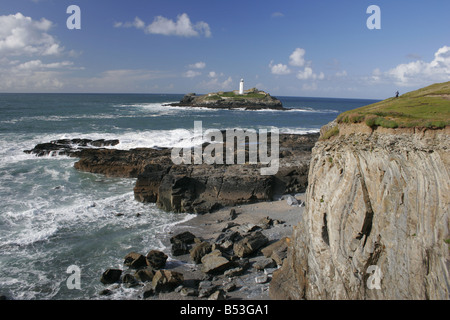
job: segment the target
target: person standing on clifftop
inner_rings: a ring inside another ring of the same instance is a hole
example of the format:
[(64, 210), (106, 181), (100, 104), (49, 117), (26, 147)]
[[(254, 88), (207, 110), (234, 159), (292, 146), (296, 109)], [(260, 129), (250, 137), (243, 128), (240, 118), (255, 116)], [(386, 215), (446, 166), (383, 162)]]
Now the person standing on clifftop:
[(399, 91), (397, 91), (396, 94), (396, 98), (400, 97), (399, 96)]

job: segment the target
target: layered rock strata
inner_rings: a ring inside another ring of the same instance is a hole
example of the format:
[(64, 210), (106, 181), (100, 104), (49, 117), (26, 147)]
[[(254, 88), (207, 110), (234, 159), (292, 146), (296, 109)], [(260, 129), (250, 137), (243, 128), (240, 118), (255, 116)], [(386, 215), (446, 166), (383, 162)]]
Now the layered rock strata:
[(282, 268), (274, 274), (270, 289), (272, 299), (449, 299), (449, 230), (450, 176), (450, 128), (439, 130), (409, 129), (378, 129), (374, 131), (362, 125), (339, 126), (340, 135), (318, 142), (313, 150), (310, 168), (305, 211), (301, 223), (296, 227)]

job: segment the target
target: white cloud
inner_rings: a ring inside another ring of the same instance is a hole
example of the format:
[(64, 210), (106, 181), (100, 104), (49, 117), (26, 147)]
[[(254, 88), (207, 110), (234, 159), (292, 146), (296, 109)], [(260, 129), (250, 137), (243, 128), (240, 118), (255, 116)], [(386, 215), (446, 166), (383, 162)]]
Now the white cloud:
[(378, 69), (374, 70), (372, 79), (379, 81), (379, 80), (392, 79), (398, 86), (410, 86), (419, 85), (430, 82), (434, 82), (449, 81), (450, 77), (450, 46), (444, 46), (435, 53), (434, 58), (431, 62), (426, 62), (422, 60), (413, 61), (409, 63), (401, 64), (383, 73)]
[(0, 54), (9, 56), (28, 55), (39, 55), (44, 56), (57, 55), (62, 53), (63, 49), (59, 44), (55, 38), (47, 33), (53, 25), (52, 22), (44, 18), (38, 21), (34, 20), (30, 17), (27, 17), (20, 13), (13, 15), (6, 15), (0, 16)]
[(189, 70), (183, 74), (184, 77), (191, 78), (196, 77), (202, 74), (201, 73), (201, 72), (196, 71), (192, 70)]
[[(198, 85), (203, 89), (207, 89), (213, 91), (222, 91), (229, 90), (233, 89), (234, 85), (232, 77), (231, 76), (227, 77), (229, 78), (223, 79), (224, 74), (223, 76), (222, 72), (219, 76), (217, 73), (214, 73), (215, 77), (209, 77), (212, 78), (208, 81), (203, 81)], [(235, 89), (238, 89), (238, 83), (236, 83)]]
[(193, 64), (192, 64), (188, 66), (188, 68), (195, 69), (204, 69), (206, 67), (206, 63), (204, 62), (198, 62)]
[(335, 76), (338, 77), (346, 77), (347, 75), (347, 71), (345, 70), (340, 71), (336, 72)]
[(297, 77), (298, 79), (303, 80), (323, 80), (325, 77), (322, 71), (320, 74), (315, 74), (312, 69), (311, 67), (305, 67), (305, 69), (301, 71), (298, 72)]
[(289, 58), (289, 64), (293, 66), (302, 67), (305, 65), (305, 61), (304, 57), (306, 52), (304, 49), (300, 48), (296, 48)]
[[(297, 72), (296, 77), (300, 80), (322, 80), (326, 78), (323, 72), (321, 72), (318, 74), (314, 72), (311, 66), (313, 62), (305, 60), (306, 51), (302, 48), (296, 48), (293, 52), (289, 57), (289, 65), (301, 68), (300, 70), (293, 72)], [(269, 64), (270, 69), (272, 74), (279, 75), (286, 75), (291, 73), (293, 71), (285, 64), (281, 63), (274, 65), (272, 60)], [(345, 76), (347, 72), (340, 74), (340, 76)]]
[(283, 75), (290, 74), (291, 72), (287, 65), (281, 63), (274, 65), (273, 66), (273, 61), (270, 62), (269, 66), (271, 69), (271, 73), (274, 74), (279, 75)]
[(46, 64), (39, 60), (34, 60), (22, 63), (18, 62), (17, 60), (9, 61), (6, 59), (2, 59), (0, 66), (0, 74), (8, 76), (0, 76), (0, 91), (7, 92), (40, 92), (53, 91), (62, 88), (64, 84), (63, 77), (64, 68), (73, 64), (69, 62), (59, 62)]
[(160, 16), (155, 17), (153, 22), (146, 26), (144, 21), (137, 17), (133, 22), (116, 22), (113, 27), (133, 27), (144, 30), (148, 34), (157, 34), (169, 36), (193, 37), (203, 35), (206, 37), (211, 37), (211, 31), (209, 26), (206, 22), (202, 21), (193, 24), (187, 14), (185, 13), (177, 16), (176, 21)]
[(280, 12), (275, 12), (271, 14), (271, 17), (274, 18), (280, 18), (284, 17), (284, 14)]
[(208, 74), (208, 75), (210, 78), (214, 78), (218, 76), (216, 72), (214, 71), (210, 71)]
[(71, 66), (73, 66), (73, 62), (67, 61), (50, 63), (46, 64), (44, 62), (43, 64), (41, 60), (33, 60), (21, 64), (16, 67), (17, 70), (28, 70), (32, 71), (35, 70), (56, 69), (63, 68)]

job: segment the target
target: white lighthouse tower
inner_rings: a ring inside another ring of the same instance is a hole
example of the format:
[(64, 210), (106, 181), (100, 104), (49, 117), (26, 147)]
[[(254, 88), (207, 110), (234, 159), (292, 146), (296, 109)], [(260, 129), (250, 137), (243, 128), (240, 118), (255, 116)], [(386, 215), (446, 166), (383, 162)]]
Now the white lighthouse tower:
[(240, 82), (239, 94), (242, 95), (244, 94), (244, 81), (242, 78)]

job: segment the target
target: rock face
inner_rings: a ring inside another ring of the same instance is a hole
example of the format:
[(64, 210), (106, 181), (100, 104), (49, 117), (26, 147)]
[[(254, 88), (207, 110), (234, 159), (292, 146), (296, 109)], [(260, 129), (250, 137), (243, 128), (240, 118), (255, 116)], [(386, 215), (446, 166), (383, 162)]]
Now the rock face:
[(203, 213), (211, 212), (221, 207), (254, 202), (272, 200), (275, 195), (302, 192), (306, 191), (310, 152), (318, 137), (317, 133), (307, 135), (280, 135), (280, 167), (277, 174), (269, 176), (260, 175), (260, 167), (256, 165), (210, 165), (206, 164), (196, 165), (173, 165), (166, 153), (158, 162), (153, 156), (153, 164), (147, 165), (137, 177), (137, 181), (134, 190), (136, 201), (156, 203), (159, 207), (167, 211)]
[[(239, 164), (231, 165), (185, 164), (175, 165), (171, 158), (171, 149), (165, 148), (140, 148), (128, 150), (123, 150), (100, 148), (91, 148), (94, 144), (98, 146), (111, 146), (120, 143), (115, 140), (93, 140), (83, 139), (61, 140), (37, 145), (34, 149), (23, 151), (41, 156), (53, 154), (58, 155), (62, 154), (80, 159), (73, 166), (81, 171), (103, 174), (112, 177), (137, 178), (134, 190), (135, 200), (146, 203), (155, 203), (165, 211), (203, 213), (211, 212), (221, 207), (263, 201), (272, 200), (275, 195), (304, 192), (307, 185), (307, 179), (311, 150), (320, 135), (314, 133), (302, 135), (279, 134), (279, 171), (274, 175), (266, 176), (260, 174), (261, 165)], [(202, 147), (206, 148), (209, 143), (205, 143)], [(227, 135), (224, 133), (224, 143)]]
[(317, 143), (313, 151), (310, 169), (305, 213), (300, 224), (296, 227), (288, 251), (288, 256), (280, 270), (274, 273), (270, 289), (271, 298), (276, 299), (449, 299), (449, 228), (450, 176), (450, 128), (439, 130), (399, 129), (380, 129), (363, 134), (357, 127), (348, 126), (340, 128), (341, 135)]
[[(118, 144), (117, 140), (98, 140), (78, 139), (54, 141), (38, 145), (34, 149), (25, 151), (40, 156), (52, 154), (58, 155), (62, 154), (79, 158), (74, 167), (81, 171), (103, 174), (107, 176), (137, 178), (134, 190), (136, 201), (155, 203), (161, 208), (168, 211), (202, 213), (211, 212), (223, 206), (231, 206), (239, 204), (270, 200), (277, 194), (302, 192), (306, 189), (308, 168), (311, 150), (318, 138), (318, 134), (308, 134), (306, 135), (280, 135), (280, 166), (277, 174), (270, 176), (261, 176), (259, 165), (206, 165), (192, 165), (186, 164), (174, 165), (171, 159), (171, 149), (163, 148), (158, 149), (142, 148), (123, 150), (99, 148), (91, 148), (94, 144), (98, 146), (109, 146)], [(208, 147), (206, 143), (203, 148)]]
[(185, 106), (194, 107), (207, 108), (230, 109), (237, 109), (235, 108), (250, 110), (272, 109), (277, 110), (286, 110), (282, 105), (281, 101), (273, 97), (269, 94), (263, 91), (256, 89), (247, 90), (243, 95), (239, 95), (234, 92), (224, 92), (210, 93), (206, 95), (197, 96), (195, 93), (186, 94), (179, 103), (168, 104), (171, 106), (178, 107), (187, 107)]

